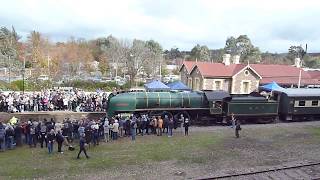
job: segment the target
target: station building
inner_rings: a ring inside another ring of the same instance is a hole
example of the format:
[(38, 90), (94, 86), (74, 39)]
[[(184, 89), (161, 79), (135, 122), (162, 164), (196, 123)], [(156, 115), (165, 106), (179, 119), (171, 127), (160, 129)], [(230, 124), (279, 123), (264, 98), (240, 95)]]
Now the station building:
[(240, 56), (236, 56), (232, 57), (228, 54), (224, 54), (222, 63), (201, 62), (191, 61), (184, 61), (180, 69), (181, 81), (194, 90), (224, 90), (232, 94), (248, 94), (256, 89), (261, 85), (270, 83), (274, 81), (284, 87), (294, 87), (298, 86), (300, 80), (301, 87), (311, 86), (315, 87), (320, 86), (320, 71), (306, 71), (300, 67), (300, 59), (296, 59), (295, 64), (293, 65), (267, 64), (240, 64)]

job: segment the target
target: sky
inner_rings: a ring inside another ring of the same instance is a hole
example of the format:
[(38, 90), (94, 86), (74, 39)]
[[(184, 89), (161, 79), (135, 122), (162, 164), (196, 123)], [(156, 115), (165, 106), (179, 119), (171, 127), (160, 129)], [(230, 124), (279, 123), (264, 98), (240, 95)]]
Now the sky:
[(16, 31), (25, 39), (30, 31), (35, 30), (40, 32), (54, 41), (65, 41), (72, 37), (90, 39), (101, 37), (106, 37), (111, 34), (116, 37), (130, 40), (135, 39), (148, 40), (152, 39), (159, 42), (165, 50), (176, 47), (182, 50), (190, 50), (197, 44), (206, 45), (211, 49), (223, 48), (228, 37), (232, 36), (236, 37), (244, 34), (248, 35), (254, 45), (259, 47), (261, 51), (275, 52), (279, 53), (286, 52), (291, 45), (303, 45), (308, 44), (308, 52), (320, 52), (320, 0), (314, 0), (200, 0), (116, 0), (110, 1), (104, 0), (0, 0), (0, 26), (15, 27)]

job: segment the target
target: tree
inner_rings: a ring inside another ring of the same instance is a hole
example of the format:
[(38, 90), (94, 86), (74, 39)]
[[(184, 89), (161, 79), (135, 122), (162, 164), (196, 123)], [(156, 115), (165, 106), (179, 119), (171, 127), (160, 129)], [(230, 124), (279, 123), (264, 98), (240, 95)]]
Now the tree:
[(183, 58), (183, 54), (180, 52), (179, 48), (175, 47), (171, 48), (170, 50), (171, 51), (167, 50), (164, 51), (165, 57), (166, 60), (170, 60), (173, 61), (178, 59), (179, 58)]
[(224, 49), (226, 53), (228, 53), (232, 55), (240, 55), (241, 59), (244, 61), (256, 62), (260, 62), (261, 58), (261, 53), (258, 47), (254, 47), (247, 35), (241, 35), (237, 38), (232, 37), (234, 36), (229, 37), (226, 41), (226, 44)]
[(18, 55), (19, 49), (19, 42), (18, 42), (20, 38), (13, 27), (12, 26), (12, 31), (11, 31), (5, 27), (1, 27), (0, 32), (0, 65), (3, 67), (7, 67), (9, 70), (9, 82), (10, 80), (11, 72), (12, 70), (18, 72), (21, 70), (21, 64), (19, 61), (19, 53)]
[(241, 52), (239, 52), (239, 48), (237, 46), (237, 39), (232, 36), (228, 38), (227, 38), (225, 46), (225, 48), (224, 48), (226, 53), (233, 55), (237, 55)]
[(210, 59), (210, 52), (208, 47), (204, 45), (205, 46), (200, 46), (198, 43), (193, 49), (192, 47), (191, 54), (191, 58), (201, 61), (209, 61)]
[[(145, 52), (149, 54), (145, 57), (147, 57), (150, 59), (146, 61), (144, 65), (144, 72), (151, 76), (151, 74), (154, 76), (161, 73), (160, 72), (160, 66), (165, 65), (165, 63), (163, 60), (163, 51), (161, 45), (157, 42), (153, 40), (148, 40), (150, 41), (146, 41), (146, 47), (148, 51)], [(155, 66), (159, 68), (154, 68)]]
[(296, 58), (300, 58), (302, 59), (306, 53), (306, 52), (301, 46), (301, 45), (299, 46), (290, 46), (289, 50), (288, 51), (288, 57), (293, 60)]
[(109, 36), (108, 36), (105, 45), (106, 43), (106, 57), (109, 59), (110, 63), (108, 64), (112, 65), (109, 67), (115, 70), (116, 71), (112, 74), (115, 76), (118, 76), (118, 69), (122, 69), (121, 68), (127, 59), (128, 57), (127, 52), (129, 47), (129, 43), (126, 40), (120, 41), (116, 38), (111, 35)]
[(130, 75), (130, 86), (138, 73), (143, 73), (144, 70), (147, 66), (148, 62), (147, 62), (151, 57), (151, 52), (149, 48), (148, 49), (145, 41), (134, 39), (132, 43), (132, 46), (128, 49), (127, 56), (126, 66), (127, 66), (129, 77)]
[[(1, 27), (0, 32), (0, 56), (1, 64), (2, 66), (7, 67), (11, 66), (13, 64), (17, 64), (13, 62), (16, 61), (18, 56), (17, 44), (19, 39), (19, 37), (16, 33), (14, 29), (11, 31), (5, 27)], [(10, 58), (10, 63), (9, 61)]]

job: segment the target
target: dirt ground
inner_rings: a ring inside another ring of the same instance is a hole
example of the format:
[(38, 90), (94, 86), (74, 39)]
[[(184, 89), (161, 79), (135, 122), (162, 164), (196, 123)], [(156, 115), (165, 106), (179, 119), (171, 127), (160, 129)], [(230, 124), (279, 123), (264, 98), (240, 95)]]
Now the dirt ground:
[(320, 160), (320, 135), (315, 131), (319, 131), (320, 125), (319, 121), (312, 122), (298, 122), (290, 123), (268, 124), (243, 125), (239, 140), (234, 137), (234, 130), (227, 126), (195, 127), (190, 127), (190, 136), (203, 132), (211, 132), (222, 139), (215, 147), (208, 146), (206, 150), (190, 153), (190, 156), (199, 157), (198, 162), (182, 163), (176, 160), (168, 161), (155, 162), (133, 165), (124, 165), (120, 167), (108, 169), (109, 170), (71, 177), (63, 175), (49, 178), (54, 179), (68, 178), (75, 179), (196, 179), (238, 172), (242, 172), (270, 168), (277, 166), (300, 162)]

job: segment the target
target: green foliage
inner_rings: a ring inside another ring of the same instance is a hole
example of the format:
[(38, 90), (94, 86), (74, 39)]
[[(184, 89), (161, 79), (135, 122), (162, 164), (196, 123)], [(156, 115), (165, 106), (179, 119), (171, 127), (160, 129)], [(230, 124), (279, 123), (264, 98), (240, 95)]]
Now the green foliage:
[(13, 27), (11, 31), (5, 27), (1, 27), (0, 30), (0, 66), (5, 67), (14, 67), (18, 65), (19, 64), (18, 59), (18, 42), (20, 38), (15, 31)]
[(198, 43), (191, 51), (191, 57), (192, 59), (196, 59), (200, 61), (209, 61), (210, 59), (210, 52), (208, 47), (204, 45), (205, 46), (200, 46)]
[(161, 70), (161, 75), (164, 76), (169, 74), (169, 72), (167, 68), (166, 69), (166, 65), (162, 65)]
[(165, 59), (170, 60), (174, 60), (179, 58), (183, 58), (183, 54), (180, 52), (179, 48), (175, 47), (173, 48), (171, 48), (170, 51), (166, 50), (164, 51), (165, 57)]
[(25, 68), (31, 68), (32, 67), (32, 63), (30, 61), (26, 61), (25, 64)]
[(306, 51), (300, 46), (290, 46), (290, 48), (288, 50), (288, 57), (293, 60), (296, 58), (300, 58), (302, 59), (306, 53)]
[(19, 80), (11, 82), (11, 87), (13, 90), (22, 91), (23, 89), (23, 81), (22, 80)]
[(153, 40), (148, 40), (150, 41), (146, 41), (146, 47), (155, 55), (161, 55), (162, 51), (162, 49), (161, 45), (157, 42)]
[(258, 47), (255, 47), (251, 42), (251, 41), (247, 35), (240, 35), (238, 38), (230, 37), (226, 40), (226, 44), (224, 49), (226, 53), (228, 53), (232, 55), (240, 55), (242, 60), (245, 61), (256, 62), (260, 62), (261, 60), (261, 53)]
[(320, 68), (320, 57), (313, 57), (306, 55), (305, 57), (304, 55), (303, 62), (306, 67), (313, 68)]

